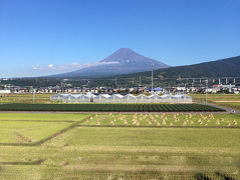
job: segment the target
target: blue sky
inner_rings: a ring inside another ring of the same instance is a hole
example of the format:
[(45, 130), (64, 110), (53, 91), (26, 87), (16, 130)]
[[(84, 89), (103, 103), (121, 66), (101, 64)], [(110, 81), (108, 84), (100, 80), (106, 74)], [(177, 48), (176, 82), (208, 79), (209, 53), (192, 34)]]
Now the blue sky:
[(0, 0), (0, 77), (33, 76), (59, 73), (60, 72), (73, 70), (97, 62), (122, 47), (130, 48), (143, 55), (163, 62), (173, 66), (197, 63), (240, 55), (240, 0)]

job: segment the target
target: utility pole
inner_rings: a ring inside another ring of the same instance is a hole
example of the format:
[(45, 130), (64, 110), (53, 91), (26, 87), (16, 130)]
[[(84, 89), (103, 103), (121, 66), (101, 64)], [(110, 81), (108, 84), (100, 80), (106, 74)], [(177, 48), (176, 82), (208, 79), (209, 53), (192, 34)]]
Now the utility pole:
[(35, 92), (32, 86), (32, 95), (33, 95), (32, 99), (32, 103), (35, 104)]
[(206, 83), (205, 96), (205, 105), (207, 105), (207, 88), (208, 84), (208, 80), (207, 78)]
[(117, 89), (118, 84), (117, 79), (117, 75), (115, 78), (115, 85)]
[(154, 68), (154, 64), (152, 64), (152, 91), (154, 87), (153, 80), (153, 74)]
[(61, 87), (61, 93), (65, 92), (64, 91), (64, 84), (61, 80), (61, 85), (60, 83)]

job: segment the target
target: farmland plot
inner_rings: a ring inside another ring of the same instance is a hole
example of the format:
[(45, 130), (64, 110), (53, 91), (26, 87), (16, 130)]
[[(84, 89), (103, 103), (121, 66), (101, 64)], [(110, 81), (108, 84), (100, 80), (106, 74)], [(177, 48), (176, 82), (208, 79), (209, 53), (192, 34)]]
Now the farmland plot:
[[(108, 178), (117, 179), (121, 178), (126, 179), (162, 179), (166, 177), (169, 179), (197, 179), (201, 176), (216, 179), (220, 179), (221, 175), (237, 179), (239, 176), (239, 170), (240, 140), (238, 137), (239, 132), (238, 129), (196, 129), (190, 128), (186, 129), (166, 128), (159, 129), (155, 128), (140, 128), (136, 127), (132, 128), (98, 127), (77, 127), (37, 147), (4, 147), (0, 149), (0, 160), (7, 162), (21, 162), (26, 164), (10, 165), (1, 165), (2, 169), (0, 178), (16, 177), (17, 172), (20, 180), (26, 178), (33, 179), (106, 179)], [(33, 164), (40, 160), (43, 160), (40, 164)]]
[(61, 123), (45, 122), (19, 122), (21, 121), (15, 122), (12, 121), (10, 122), (5, 121), (0, 123), (0, 143), (33, 143), (52, 135), (64, 128), (65, 128), (70, 125), (68, 124), (70, 123), (59, 122)]
[(188, 113), (184, 114), (180, 113), (172, 114), (164, 114), (166, 113), (158, 114), (150, 114), (152, 113), (145, 114), (141, 113), (129, 114), (116, 114), (111, 113), (107, 114), (97, 114), (84, 122), (80, 125), (99, 126), (135, 126), (166, 127), (240, 127), (240, 114), (214, 114)]
[(5, 113), (0, 115), (0, 145), (3, 144), (30, 144), (35, 143), (52, 135), (53, 135), (61, 130), (71, 126), (71, 124), (80, 121), (90, 115), (81, 115), (67, 114), (63, 115), (59, 114), (53, 115), (55, 114), (21, 114)]
[[(232, 109), (240, 110), (240, 95), (238, 94), (208, 94), (208, 102), (211, 103), (225, 107), (234, 108)], [(191, 97), (193, 97), (193, 100), (197, 101), (201, 101), (204, 102), (205, 100), (205, 94), (191, 94)]]
[[(0, 104), (13, 103), (33, 103), (33, 94), (29, 93), (25, 94), (0, 94)], [(53, 102), (51, 100), (50, 102), (50, 97), (54, 94), (35, 94), (34, 97), (35, 95), (34, 101), (37, 103), (44, 103), (48, 104)]]
[[(29, 179), (134, 179), (188, 179), (192, 180), (203, 179), (240, 179), (240, 147), (239, 128), (228, 128), (227, 124), (220, 128), (202, 126), (202, 128), (190, 127), (186, 128), (181, 124), (188, 119), (193, 120), (199, 125), (198, 118), (200, 118), (204, 123), (209, 119), (214, 122), (218, 119), (225, 119), (219, 123), (224, 123), (236, 119), (237, 123), (239, 122), (239, 115), (218, 114), (195, 114), (191, 113), (185, 114), (119, 114), (98, 114), (94, 116), (85, 114), (17, 114), (11, 115), (2, 113), (0, 121), (6, 119), (12, 122), (22, 123), (25, 118), (31, 123), (31, 119), (41, 123), (52, 123), (57, 125), (63, 123), (70, 124), (77, 123), (72, 128), (41, 144), (29, 146), (22, 146), (0, 145), (0, 179), (18, 179), (22, 180)], [(133, 118), (145, 122), (138, 127), (134, 124), (132, 128), (124, 125), (122, 118), (129, 122), (133, 123)], [(162, 128), (153, 127), (144, 120), (149, 119), (154, 122), (154, 118), (161, 123)], [(168, 121), (173, 121), (179, 119), (181, 128), (172, 128)], [(107, 125), (116, 118), (115, 123), (120, 122), (124, 127), (112, 126), (105, 127), (104, 124)], [(99, 122), (102, 124), (92, 127), (85, 123), (94, 123)], [(167, 125), (162, 125), (162, 119), (165, 119)], [(69, 120), (74, 122), (64, 122)], [(45, 122), (39, 121), (46, 119)]]
[(157, 104), (152, 103), (144, 104), (122, 104), (118, 103), (100, 104), (96, 104), (92, 103), (94, 104), (4, 104), (0, 105), (0, 110), (5, 111), (66, 111), (99, 112), (224, 112), (225, 110), (218, 108), (210, 106), (198, 104)]

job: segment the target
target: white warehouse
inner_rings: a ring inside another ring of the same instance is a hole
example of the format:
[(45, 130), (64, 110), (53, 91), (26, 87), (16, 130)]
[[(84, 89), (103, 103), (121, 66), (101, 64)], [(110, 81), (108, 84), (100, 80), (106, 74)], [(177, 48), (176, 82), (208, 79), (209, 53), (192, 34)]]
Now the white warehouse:
[(62, 101), (66, 103), (87, 103), (91, 102), (100, 103), (192, 103), (192, 98), (189, 96), (185, 94), (179, 94), (175, 95), (169, 94), (165, 94), (160, 96), (156, 94), (155, 94), (148, 96), (141, 94), (137, 96), (130, 94), (123, 95), (121, 94), (111, 94), (113, 95), (105, 94), (100, 94), (98, 95), (90, 93), (86, 93), (88, 94), (57, 94), (50, 97), (51, 100), (56, 101)]

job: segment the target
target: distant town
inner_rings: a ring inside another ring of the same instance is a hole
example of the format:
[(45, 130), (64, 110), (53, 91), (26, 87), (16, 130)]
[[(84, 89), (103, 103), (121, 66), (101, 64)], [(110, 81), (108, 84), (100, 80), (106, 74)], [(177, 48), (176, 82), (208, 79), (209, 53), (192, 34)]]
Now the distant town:
[[(79, 86), (72, 84), (73, 81), (70, 79), (63, 79), (56, 83), (60, 85), (39, 86), (35, 86), (34, 83), (30, 83), (27, 85), (20, 86), (18, 83), (19, 79), (10, 79), (4, 78), (6, 79), (0, 79), (0, 94), (7, 94), (12, 93), (16, 94), (27, 93), (85, 93), (89, 92), (96, 93), (130, 93), (134, 94), (155, 92), (162, 93), (168, 92), (196, 93), (225, 93), (240, 94), (240, 86), (239, 82), (240, 78), (223, 78), (219, 79), (193, 78), (185, 78), (181, 80), (181, 83), (171, 86), (163, 87), (158, 84), (154, 85), (148, 84), (125, 87), (119, 87), (113, 83), (112, 86), (90, 87), (89, 88), (87, 80), (87, 84), (83, 84)], [(39, 85), (43, 81), (47, 81), (42, 79), (38, 79)]]

